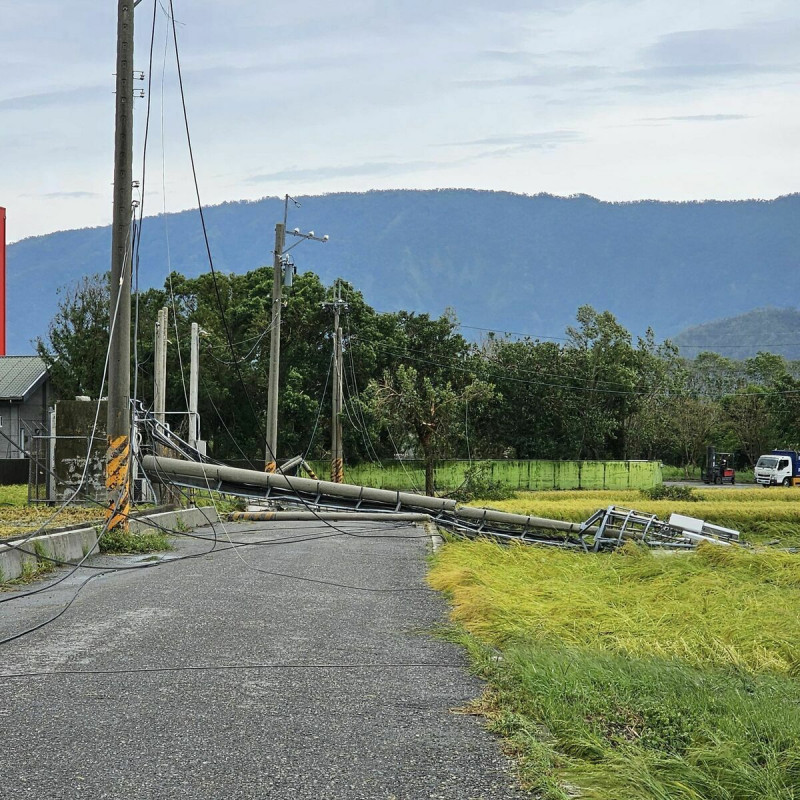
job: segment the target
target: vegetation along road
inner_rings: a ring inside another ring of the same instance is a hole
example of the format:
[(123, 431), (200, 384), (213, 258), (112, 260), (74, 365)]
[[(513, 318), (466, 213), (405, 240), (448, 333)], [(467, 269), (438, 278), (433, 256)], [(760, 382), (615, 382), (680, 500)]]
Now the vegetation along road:
[(800, 577), (800, 494), (797, 489), (680, 491), (685, 500), (651, 499), (638, 492), (560, 492), (526, 493), (493, 505), (513, 511), (580, 520), (597, 507), (617, 503), (664, 515), (671, 509), (741, 530), (747, 547), (702, 546), (695, 552), (666, 555), (630, 545), (615, 554), (597, 555), (521, 546), (501, 547), (485, 541), (450, 542), (438, 552), (429, 577), (431, 585), (449, 594), (460, 638), (489, 687), (473, 709), (487, 716), (491, 728), (507, 737), (520, 762), (525, 785), (543, 798), (585, 797), (606, 800), (796, 800), (800, 795)]

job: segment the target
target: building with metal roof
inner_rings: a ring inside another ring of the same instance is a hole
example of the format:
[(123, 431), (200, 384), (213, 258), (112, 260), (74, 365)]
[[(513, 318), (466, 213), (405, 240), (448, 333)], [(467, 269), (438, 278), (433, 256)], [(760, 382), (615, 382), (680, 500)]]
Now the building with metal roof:
[(44, 434), (47, 428), (48, 406), (51, 401), (49, 387), (49, 374), (44, 360), (37, 356), (0, 356), (0, 459), (15, 459), (24, 458), (32, 443), (32, 437)]

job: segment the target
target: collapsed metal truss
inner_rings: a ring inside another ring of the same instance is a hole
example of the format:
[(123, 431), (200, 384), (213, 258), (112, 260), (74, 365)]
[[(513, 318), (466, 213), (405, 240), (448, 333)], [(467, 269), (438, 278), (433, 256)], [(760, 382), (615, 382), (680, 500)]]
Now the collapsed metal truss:
[(612, 505), (605, 509), (597, 510), (583, 525), (588, 529), (595, 528), (591, 549), (596, 552), (605, 549), (614, 549), (623, 545), (628, 541), (634, 541), (648, 546), (675, 549), (691, 549), (704, 541), (717, 544), (729, 544), (738, 538), (738, 532), (707, 524), (694, 518), (672, 515), (669, 521), (660, 520), (655, 514), (649, 514)]

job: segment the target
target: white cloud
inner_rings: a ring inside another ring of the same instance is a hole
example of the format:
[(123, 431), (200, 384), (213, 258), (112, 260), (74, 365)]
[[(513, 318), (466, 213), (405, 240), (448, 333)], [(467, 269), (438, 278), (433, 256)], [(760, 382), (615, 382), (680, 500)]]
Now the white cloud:
[[(189, 116), (203, 202), (256, 198), (267, 189), (278, 193), (457, 186), (528, 192), (590, 193), (608, 199), (772, 196), (799, 189), (800, 167), (793, 151), (799, 126), (800, 8), (788, 0), (709, 0), (701, 4), (677, 4), (663, 0), (354, 0), (335, 5), (325, 0), (300, 0), (291, 7), (268, 0), (174, 0)], [(110, 217), (113, 140), (114, 4), (83, 0), (5, 4), (0, 39), (6, 78), (0, 90), (0, 152), (5, 154), (1, 203), (9, 207), (9, 236), (13, 239), (58, 228), (108, 223)], [(164, 123), (165, 203), (168, 209), (190, 207), (193, 196), (169, 30), (158, 8), (147, 184), (161, 190), (161, 73), (165, 72)], [(146, 69), (152, 1), (144, 0), (136, 10), (137, 69)], [(141, 156), (145, 101), (135, 101), (137, 163)]]

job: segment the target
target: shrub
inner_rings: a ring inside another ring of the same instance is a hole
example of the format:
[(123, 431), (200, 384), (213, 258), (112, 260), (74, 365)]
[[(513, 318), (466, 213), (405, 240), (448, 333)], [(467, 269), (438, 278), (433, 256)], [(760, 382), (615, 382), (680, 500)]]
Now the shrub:
[(456, 499), (466, 503), (479, 497), (482, 500), (506, 500), (512, 498), (515, 494), (514, 490), (497, 480), (492, 479), (491, 474), (492, 464), (487, 461), (475, 463), (466, 468), (464, 483), (451, 495)]
[(669, 486), (661, 484), (647, 489), (640, 490), (642, 496), (651, 500), (667, 500), (697, 502), (699, 498), (695, 496), (691, 487), (683, 486)]

